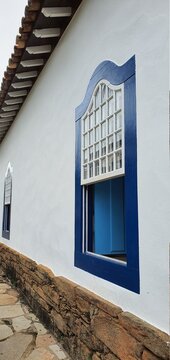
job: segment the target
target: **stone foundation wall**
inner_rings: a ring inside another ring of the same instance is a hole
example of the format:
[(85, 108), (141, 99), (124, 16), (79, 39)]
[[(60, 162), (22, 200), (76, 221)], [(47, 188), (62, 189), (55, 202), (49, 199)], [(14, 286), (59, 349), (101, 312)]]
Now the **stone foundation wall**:
[(139, 318), (106, 301), (93, 293), (61, 276), (56, 276), (47, 268), (26, 257), (10, 248), (0, 243), (0, 265), (27, 301), (41, 321), (56, 335), (70, 355), (75, 360), (144, 360), (169, 359), (169, 353), (168, 348), (169, 336), (165, 333), (145, 322)]

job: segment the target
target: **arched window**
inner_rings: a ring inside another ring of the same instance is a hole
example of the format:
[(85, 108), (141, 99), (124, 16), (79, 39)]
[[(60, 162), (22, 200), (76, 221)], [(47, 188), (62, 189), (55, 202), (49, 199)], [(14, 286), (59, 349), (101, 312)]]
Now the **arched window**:
[(76, 110), (76, 176), (75, 181), (76, 185), (75, 194), (75, 266), (107, 280), (139, 293), (139, 265), (138, 242), (138, 217), (137, 194), (137, 162), (136, 117), (135, 56), (126, 63), (120, 67), (109, 61), (105, 61), (99, 65), (91, 77), (84, 100)]
[(9, 164), (6, 172), (4, 184), (4, 198), (3, 215), (2, 234), (3, 237), (7, 239), (11, 238), (10, 237), (10, 226), (11, 212), (11, 208), (12, 190), (12, 169), (10, 164)]

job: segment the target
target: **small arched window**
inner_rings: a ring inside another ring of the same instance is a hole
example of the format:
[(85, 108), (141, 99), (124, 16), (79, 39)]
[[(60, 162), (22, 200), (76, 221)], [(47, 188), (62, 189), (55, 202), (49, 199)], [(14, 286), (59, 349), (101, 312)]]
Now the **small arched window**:
[(12, 190), (12, 168), (10, 164), (9, 164), (6, 172), (4, 184), (4, 198), (3, 213), (3, 217), (2, 232), (2, 236), (7, 239), (11, 238), (10, 237), (10, 226), (11, 212), (11, 208)]

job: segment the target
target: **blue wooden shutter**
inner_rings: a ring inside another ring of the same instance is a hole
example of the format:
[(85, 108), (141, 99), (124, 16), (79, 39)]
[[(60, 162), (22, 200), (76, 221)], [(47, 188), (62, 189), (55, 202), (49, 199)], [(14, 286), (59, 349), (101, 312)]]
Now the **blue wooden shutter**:
[(124, 225), (124, 208), (123, 199), (124, 185), (124, 181), (123, 177), (111, 180), (98, 183), (94, 184), (94, 252), (98, 254), (108, 255), (115, 254), (121, 254), (125, 252)]

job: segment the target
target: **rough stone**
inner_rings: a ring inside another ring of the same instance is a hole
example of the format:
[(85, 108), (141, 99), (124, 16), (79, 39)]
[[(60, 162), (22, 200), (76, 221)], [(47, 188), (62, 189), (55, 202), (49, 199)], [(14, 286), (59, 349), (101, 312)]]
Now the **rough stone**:
[(79, 355), (78, 359), (85, 360), (91, 360), (92, 356), (92, 351), (82, 342), (78, 340), (77, 344), (78, 346), (78, 357)]
[(56, 343), (56, 341), (52, 335), (50, 334), (46, 334), (44, 335), (38, 335), (36, 339), (36, 345), (37, 349), (39, 347), (47, 347)]
[(20, 334), (19, 333), (12, 336), (6, 340), (1, 342), (0, 347), (0, 360), (21, 360), (21, 358), (26, 351), (28, 347), (32, 342), (33, 341), (33, 337), (32, 335)]
[(95, 305), (97, 307), (105, 312), (111, 316), (115, 318), (119, 317), (118, 316), (122, 311), (123, 310), (119, 307), (115, 305), (110, 303), (109, 301), (105, 300), (99, 296), (84, 288), (80, 286), (77, 286), (75, 290), (77, 296), (78, 296), (84, 299), (90, 303)]
[(13, 327), (16, 332), (22, 331), (23, 330), (29, 328), (29, 327), (31, 324), (31, 320), (29, 320), (24, 316), (19, 316), (21, 317), (17, 317), (13, 319)]
[(142, 360), (160, 360), (160, 357), (158, 357), (150, 352), (151, 351), (144, 350), (143, 354), (142, 355)]
[(0, 325), (0, 341), (1, 341), (13, 335), (13, 332), (9, 326), (5, 325)]
[(0, 290), (4, 289), (7, 290), (11, 288), (7, 283), (1, 283), (0, 286)]
[(92, 360), (102, 360), (96, 355), (98, 354), (94, 354), (92, 357)]
[(49, 349), (56, 355), (59, 360), (63, 360), (67, 358), (66, 354), (64, 352), (60, 347), (61, 346), (56, 345), (53, 345), (49, 346)]
[(0, 285), (0, 294), (5, 294), (6, 293), (9, 288), (10, 290), (10, 286), (8, 284), (2, 283)]
[(45, 285), (43, 287), (44, 292), (47, 296), (49, 298), (50, 296), (50, 298), (53, 303), (58, 305), (60, 301), (60, 299), (59, 294), (55, 291), (54, 290), (51, 286)]
[(38, 333), (38, 335), (43, 335), (47, 333), (47, 331), (45, 327), (40, 323), (39, 322), (35, 322), (34, 325)]
[(0, 305), (8, 305), (15, 304), (17, 302), (18, 298), (7, 294), (1, 294), (0, 297)]
[(78, 285), (69, 280), (61, 276), (56, 276), (58, 277), (54, 277), (53, 281), (55, 286), (59, 293), (61, 293), (67, 300), (68, 304), (69, 304), (74, 307), (76, 302), (76, 299), (75, 290), (77, 286)]
[[(14, 251), (3, 244), (0, 244), (0, 260), (3, 265), (4, 269), (25, 295), (37, 314), (44, 320), (45, 324), (52, 325), (54, 332), (61, 336), (63, 342), (72, 355), (73, 359), (80, 360), (85, 360), (89, 359), (98, 360), (149, 360), (168, 359), (168, 340), (167, 335), (162, 332), (130, 314), (123, 312), (121, 308), (110, 303), (97, 295), (62, 277), (56, 277), (46, 268), (37, 264), (31, 260)], [(38, 348), (36, 350), (44, 348), (45, 344), (54, 345), (54, 343), (49, 343), (48, 335), (44, 329), (35, 329), (36, 321), (39, 325), (39, 320), (32, 314), (34, 325), (21, 331), (24, 333), (29, 333), (35, 338), (38, 331), (37, 344)], [(13, 315), (10, 315), (9, 306), (5, 305), (0, 307), (0, 319), (1, 325), (11, 325), (5, 321), (13, 320)], [(15, 313), (14, 317), (19, 317), (25, 315), (28, 320), (32, 321), (29, 311), (25, 310), (24, 306), (22, 303), (23, 313)], [(3, 294), (7, 294), (16, 297), (15, 290), (10, 289), (7, 284), (7, 288), (3, 287), (0, 288)], [(42, 350), (33, 354), (39, 359), (44, 360)], [(12, 306), (19, 308), (19, 303)], [(0, 279), (4, 282), (4, 277)], [(1, 310), (3, 306), (3, 313)]]
[(33, 351), (27, 358), (27, 360), (52, 360), (54, 359), (54, 355), (46, 349), (42, 348), (40, 348), (33, 350)]
[(56, 325), (59, 330), (64, 334), (68, 333), (67, 332), (67, 328), (66, 324), (64, 320), (60, 314), (53, 310), (52, 310), (51, 314)]
[[(110, 354), (105, 355), (104, 359), (107, 360), (118, 360), (118, 359), (114, 354), (108, 353)], [(130, 360), (129, 357), (128, 360)]]
[(129, 336), (128, 332), (118, 325), (113, 319), (113, 318), (102, 312), (100, 312), (94, 319), (92, 325), (95, 336), (109, 348), (116, 356), (122, 360), (127, 360), (131, 356), (135, 356), (140, 358), (143, 348), (141, 344), (135, 339), (130, 335)]
[(8, 318), (12, 318), (17, 317), (24, 314), (22, 308), (20, 304), (14, 304), (16, 305), (12, 305), (2, 306), (0, 308), (0, 319)]
[(77, 297), (76, 302), (77, 308), (81, 311), (79, 312), (86, 313), (90, 313), (90, 303), (86, 301), (87, 300), (80, 298), (82, 297)]
[(169, 335), (163, 332), (151, 325), (142, 320), (134, 315), (127, 312), (123, 312), (125, 313), (120, 314), (119, 318), (122, 325), (133, 337), (144, 344), (144, 346), (152, 352), (159, 357), (163, 359), (168, 359), (169, 353)]
[[(27, 309), (26, 312), (27, 310), (26, 315), (27, 313), (26, 317), (29, 319), (30, 319), (35, 322), (39, 322), (39, 320), (36, 315), (30, 312), (30, 314), (28, 309), (27, 307)], [(24, 310), (25, 312), (25, 309)]]
[(18, 293), (15, 289), (10, 289), (6, 292), (8, 292), (8, 294), (17, 298), (18, 298), (19, 294)]

